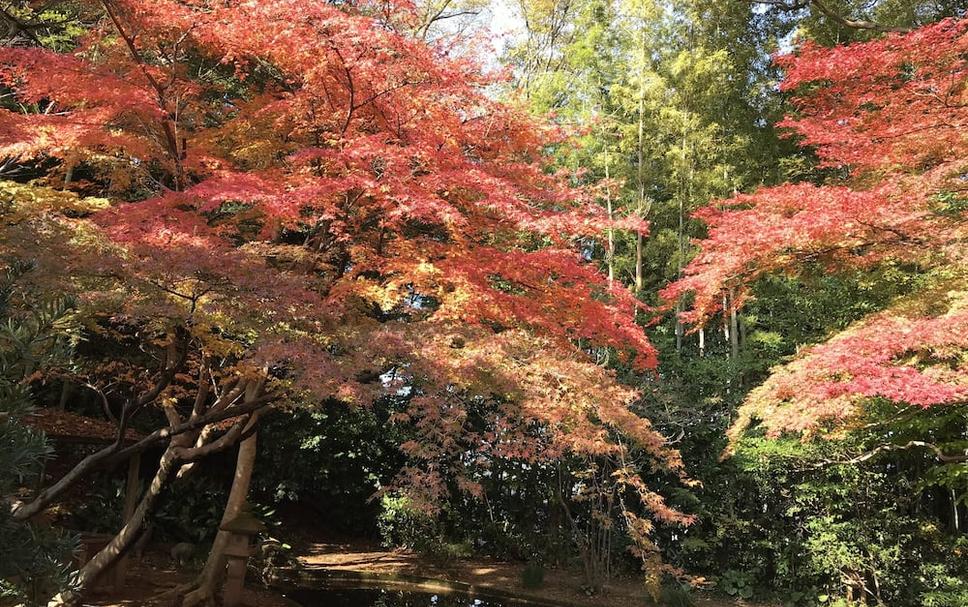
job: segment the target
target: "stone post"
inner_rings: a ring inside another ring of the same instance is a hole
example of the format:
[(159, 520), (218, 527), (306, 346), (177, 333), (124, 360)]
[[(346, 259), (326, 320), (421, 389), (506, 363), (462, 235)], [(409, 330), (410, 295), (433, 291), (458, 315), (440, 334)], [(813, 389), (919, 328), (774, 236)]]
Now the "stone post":
[(246, 504), (241, 510), (238, 516), (222, 525), (220, 529), (228, 533), (229, 537), (225, 549), (225, 554), (227, 561), (227, 569), (222, 598), (224, 607), (239, 607), (241, 603), (241, 595), (244, 585), (248, 559), (252, 553), (252, 540), (265, 530), (265, 525), (254, 516)]

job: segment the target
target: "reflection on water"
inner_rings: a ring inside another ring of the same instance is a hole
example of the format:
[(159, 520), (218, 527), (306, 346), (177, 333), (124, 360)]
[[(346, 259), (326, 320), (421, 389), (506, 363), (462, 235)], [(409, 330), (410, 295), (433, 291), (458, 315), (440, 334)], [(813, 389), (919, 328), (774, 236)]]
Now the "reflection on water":
[(388, 589), (306, 589), (287, 592), (286, 596), (304, 607), (520, 607), (523, 603), (507, 600), (475, 598), (459, 594), (439, 594)]

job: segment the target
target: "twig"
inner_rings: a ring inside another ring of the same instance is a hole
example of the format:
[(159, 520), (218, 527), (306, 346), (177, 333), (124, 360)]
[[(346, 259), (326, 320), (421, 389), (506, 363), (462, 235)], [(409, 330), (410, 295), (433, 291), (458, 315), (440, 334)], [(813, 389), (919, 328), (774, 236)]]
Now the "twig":
[(865, 453), (850, 459), (844, 460), (826, 460), (810, 467), (810, 469), (814, 469), (832, 465), (849, 465), (861, 463), (867, 461), (884, 452), (906, 450), (914, 448), (924, 448), (932, 451), (937, 459), (944, 463), (958, 463), (968, 461), (968, 453), (956, 455), (945, 454), (937, 445), (923, 441), (913, 440), (903, 444), (889, 444), (881, 445)]

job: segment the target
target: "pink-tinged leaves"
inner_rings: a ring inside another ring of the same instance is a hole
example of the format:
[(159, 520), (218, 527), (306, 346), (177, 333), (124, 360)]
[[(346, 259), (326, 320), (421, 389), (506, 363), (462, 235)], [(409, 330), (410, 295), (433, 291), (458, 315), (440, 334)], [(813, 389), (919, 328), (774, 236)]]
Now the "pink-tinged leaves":
[[(24, 113), (0, 112), (1, 153), (23, 159), (62, 160), (50, 183), (71, 187), (69, 166), (85, 165), (84, 189), (118, 193), (111, 207), (80, 222), (119, 255), (109, 273), (102, 256), (87, 253), (70, 269), (104, 291), (98, 300), (114, 317), (161, 326), (186, 325), (210, 353), (241, 365), (284, 369), (287, 388), (361, 404), (401, 390), (418, 390), (405, 417), (420, 439), (403, 446), (416, 465), (409, 472), (413, 488), (440, 497), (440, 464), (472, 445), (495, 456), (532, 460), (572, 453), (591, 458), (627, 452), (629, 445), (614, 441), (613, 430), (625, 434), (662, 469), (684, 478), (682, 463), (660, 434), (627, 408), (636, 395), (595, 363), (589, 351), (607, 348), (642, 371), (656, 367), (655, 352), (633, 317), (638, 302), (626, 289), (612, 285), (578, 254), (579, 241), (611, 227), (646, 231), (642, 220), (610, 221), (588, 190), (574, 188), (552, 171), (543, 150), (561, 132), (484, 94), (490, 81), (479, 66), (396, 32), (392, 23), (409, 18), (407, 9), (388, 3), (370, 17), (360, 7), (305, 0), (198, 2), (117, 0), (72, 53), (7, 48), (0, 52), (0, 77), (25, 105)], [(477, 436), (462, 423), (478, 402), (495, 405), (489, 436)], [(662, 521), (688, 522), (641, 485), (640, 496)], [(536, 444), (529, 430), (537, 424), (548, 430)], [(29, 103), (54, 101), (49, 116)], [(462, 489), (473, 494), (478, 488), (465, 478)]]
[[(738, 308), (748, 299), (750, 282), (767, 273), (795, 274), (807, 264), (820, 264), (829, 271), (870, 267), (886, 260), (910, 262), (936, 271), (953, 291), (963, 290), (968, 234), (963, 208), (943, 201), (963, 199), (968, 163), (968, 20), (949, 19), (903, 35), (894, 33), (875, 41), (827, 49), (810, 43), (777, 60), (787, 73), (782, 88), (791, 93), (792, 113), (781, 123), (817, 152), (824, 165), (839, 167), (849, 175), (842, 185), (783, 184), (716, 202), (696, 215), (709, 225), (709, 237), (699, 242), (699, 253), (685, 269), (685, 276), (661, 293), (668, 302), (693, 298), (682, 320), (699, 324), (722, 311), (724, 298)], [(828, 342), (806, 350), (751, 394), (734, 437), (754, 418), (762, 419), (771, 432), (811, 430), (824, 420), (850, 418), (864, 399), (881, 398), (918, 406), (930, 406), (966, 400), (964, 356), (967, 346), (963, 296), (956, 296), (948, 312), (890, 310), (868, 318)]]

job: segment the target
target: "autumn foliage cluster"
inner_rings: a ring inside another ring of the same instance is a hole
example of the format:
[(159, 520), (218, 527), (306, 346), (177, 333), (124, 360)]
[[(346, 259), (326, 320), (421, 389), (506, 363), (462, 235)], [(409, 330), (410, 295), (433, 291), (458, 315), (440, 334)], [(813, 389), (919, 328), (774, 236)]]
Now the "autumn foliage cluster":
[(686, 276), (663, 291), (669, 300), (691, 294), (692, 308), (681, 316), (688, 322), (702, 322), (724, 308), (744, 305), (752, 281), (768, 273), (794, 274), (812, 263), (832, 272), (868, 268), (887, 263), (915, 264), (932, 273), (930, 283), (920, 292), (853, 325), (825, 343), (806, 349), (750, 394), (733, 433), (737, 437), (755, 417), (772, 432), (813, 430), (822, 422), (850, 419), (866, 399), (875, 397), (924, 407), (964, 401), (968, 395), (968, 367), (963, 353), (968, 345), (968, 286), (965, 212), (968, 134), (968, 20), (944, 20), (908, 34), (893, 34), (874, 41), (829, 49), (810, 43), (777, 60), (786, 73), (781, 89), (791, 95), (792, 113), (781, 123), (802, 145), (814, 149), (823, 166), (843, 176), (822, 185), (799, 183), (767, 187), (717, 203), (696, 213), (709, 227), (709, 237), (699, 242), (700, 252), (684, 272)]

